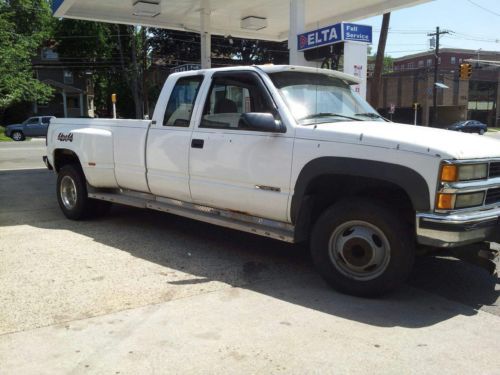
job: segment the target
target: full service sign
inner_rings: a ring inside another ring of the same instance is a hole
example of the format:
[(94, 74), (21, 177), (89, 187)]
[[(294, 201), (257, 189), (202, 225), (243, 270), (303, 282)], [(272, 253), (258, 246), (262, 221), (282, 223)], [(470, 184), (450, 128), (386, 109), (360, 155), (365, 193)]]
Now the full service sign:
[(298, 35), (298, 50), (301, 51), (322, 46), (330, 45), (344, 41), (354, 41), (368, 43), (372, 43), (372, 28), (371, 26), (348, 23), (341, 23), (315, 30)]

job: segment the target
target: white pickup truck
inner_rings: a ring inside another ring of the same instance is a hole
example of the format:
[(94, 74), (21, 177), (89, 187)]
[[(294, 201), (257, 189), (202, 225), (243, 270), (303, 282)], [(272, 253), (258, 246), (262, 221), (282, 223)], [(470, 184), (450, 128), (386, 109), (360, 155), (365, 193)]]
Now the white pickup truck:
[(61, 209), (68, 218), (78, 220), (104, 212), (111, 202), (162, 211), (289, 242), (309, 241), (313, 260), (322, 276), (339, 291), (359, 295), (374, 295), (386, 292), (398, 286), (410, 274), (417, 244), (438, 247), (452, 247), (485, 241), (499, 241), (500, 191), (500, 142), (480, 136), (388, 122), (350, 89), (357, 81), (355, 77), (333, 71), (301, 67), (269, 65), (202, 70), (173, 74), (168, 77), (157, 103), (152, 120), (74, 119), (55, 119), (49, 126), (46, 165), (58, 173), (57, 196)]

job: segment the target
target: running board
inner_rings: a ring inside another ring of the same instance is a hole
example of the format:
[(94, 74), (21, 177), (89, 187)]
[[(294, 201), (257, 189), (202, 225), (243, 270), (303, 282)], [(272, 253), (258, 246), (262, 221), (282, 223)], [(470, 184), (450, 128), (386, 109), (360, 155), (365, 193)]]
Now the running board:
[(100, 192), (99, 190), (88, 187), (88, 197), (94, 199), (102, 200), (139, 208), (146, 208), (164, 212), (220, 226), (238, 230), (263, 236), (291, 243), (294, 243), (294, 226), (286, 223), (257, 217), (236, 212), (198, 205), (177, 200), (155, 196), (150, 194), (121, 190)]

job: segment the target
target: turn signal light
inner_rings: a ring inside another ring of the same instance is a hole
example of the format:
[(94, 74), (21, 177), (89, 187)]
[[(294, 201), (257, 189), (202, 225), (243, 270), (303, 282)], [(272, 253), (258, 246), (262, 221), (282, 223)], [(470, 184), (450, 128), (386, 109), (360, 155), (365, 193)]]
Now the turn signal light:
[(456, 165), (450, 164), (452, 165), (443, 165), (441, 171), (441, 182), (453, 182), (458, 180), (458, 168)]
[(439, 193), (437, 196), (437, 209), (446, 210), (450, 210), (454, 208), (454, 194), (449, 194)]

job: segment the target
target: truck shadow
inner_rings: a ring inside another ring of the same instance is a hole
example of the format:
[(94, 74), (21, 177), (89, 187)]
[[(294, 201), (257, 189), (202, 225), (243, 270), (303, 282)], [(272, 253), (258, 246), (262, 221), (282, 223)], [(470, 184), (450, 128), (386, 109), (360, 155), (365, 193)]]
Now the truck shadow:
[[(334, 291), (322, 281), (315, 271), (306, 248), (298, 245), (292, 245), (162, 213), (119, 206), (114, 207), (107, 216), (93, 221), (77, 222), (66, 220), (58, 208), (54, 192), (54, 176), (46, 172), (9, 172), (0, 174), (0, 202), (2, 209), (0, 216), (0, 227), (23, 224), (48, 230), (67, 230), (90, 238), (94, 241), (173, 270), (177, 270), (193, 276), (177, 281), (169, 281), (165, 289), (177, 286), (199, 284), (215, 281), (250, 290), (281, 300), (342, 318), (382, 327), (400, 326), (410, 328), (427, 327), (460, 315), (473, 316), (482, 306), (495, 304), (500, 293), (496, 288), (499, 279), (476, 267), (448, 258), (431, 257), (419, 259), (409, 282), (399, 291), (379, 299), (364, 299), (343, 295)], [(6, 183), (6, 176), (15, 182)], [(10, 200), (8, 195), (17, 192)]]

